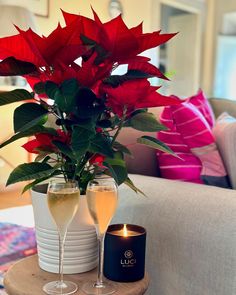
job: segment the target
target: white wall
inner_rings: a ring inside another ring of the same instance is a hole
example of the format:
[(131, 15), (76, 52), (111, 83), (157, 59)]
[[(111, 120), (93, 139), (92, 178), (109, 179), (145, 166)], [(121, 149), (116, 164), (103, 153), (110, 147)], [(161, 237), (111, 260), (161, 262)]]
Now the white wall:
[[(50, 5), (49, 9), (50, 13), (48, 18), (37, 17), (37, 21), (40, 29), (43, 34), (49, 34), (57, 25), (58, 21), (61, 21), (63, 24), (63, 19), (60, 10), (61, 9), (71, 13), (79, 14), (79, 13), (88, 17), (92, 17), (92, 11), (90, 5), (93, 7), (102, 21), (107, 21), (110, 19), (108, 7), (109, 0), (92, 0), (88, 1), (82, 0), (50, 0)], [(151, 9), (151, 0), (121, 0), (123, 8), (124, 14), (123, 16), (125, 21), (128, 26), (135, 26), (144, 20), (144, 31), (150, 31), (150, 27), (151, 21), (150, 17)], [(159, 26), (155, 29), (158, 30)]]

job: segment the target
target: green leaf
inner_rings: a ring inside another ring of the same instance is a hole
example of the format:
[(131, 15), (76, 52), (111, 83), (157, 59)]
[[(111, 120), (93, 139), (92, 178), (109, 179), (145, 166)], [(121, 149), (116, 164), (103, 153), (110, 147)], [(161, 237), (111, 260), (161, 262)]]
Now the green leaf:
[(34, 133), (46, 133), (51, 134), (56, 136), (58, 135), (55, 129), (51, 128), (47, 128), (43, 126), (37, 125), (25, 131), (21, 132), (18, 133), (14, 135), (10, 138), (4, 142), (0, 144), (0, 148), (1, 148), (21, 138), (26, 137), (32, 136), (36, 134)]
[[(112, 160), (116, 159), (124, 161), (124, 158), (124, 156), (122, 152), (120, 151), (115, 151), (113, 155), (113, 158), (107, 158)], [(124, 163), (124, 167), (126, 165), (125, 162)]]
[(76, 119), (76, 122), (73, 124), (84, 129), (87, 129), (88, 131), (93, 133), (94, 136), (95, 134), (95, 128), (96, 124), (95, 124), (96, 122), (92, 119), (94, 118), (88, 118), (84, 119), (80, 118), (81, 119)]
[(171, 154), (177, 157), (179, 157), (175, 155), (175, 154), (169, 147), (159, 140), (150, 136), (143, 136), (137, 139), (137, 141), (138, 143), (143, 144), (148, 146), (162, 151), (166, 153)]
[(108, 157), (113, 158), (113, 151), (111, 146), (111, 142), (104, 136), (102, 134), (98, 133), (91, 141), (89, 149), (90, 152), (94, 153), (98, 153)]
[(59, 88), (57, 84), (51, 81), (47, 81), (45, 84), (45, 92), (49, 98), (54, 100), (57, 93), (59, 92)]
[(151, 113), (143, 112), (139, 113), (138, 113), (130, 118), (128, 122), (130, 127), (131, 127), (137, 130), (147, 132), (155, 132), (168, 129), (167, 127), (161, 124), (157, 121), (155, 116)]
[(45, 163), (42, 163), (34, 162), (32, 163), (22, 164), (15, 168), (11, 173), (7, 181), (7, 186), (11, 184), (17, 183), (17, 182), (30, 180), (47, 177), (51, 175), (55, 170), (55, 168), (54, 168), (49, 165)]
[(96, 41), (93, 40), (89, 38), (82, 34), (80, 34), (80, 38), (83, 43), (83, 44), (91, 46), (95, 46), (97, 44)]
[(77, 92), (79, 88), (79, 84), (77, 80), (78, 79), (73, 78), (72, 79), (68, 79), (64, 81), (61, 85), (62, 92), (67, 94), (71, 96), (74, 96)]
[(24, 187), (21, 194), (25, 193), (25, 192), (33, 187), (38, 184), (42, 182), (43, 181), (44, 181), (48, 179), (48, 177), (43, 178), (39, 179), (38, 179), (24, 186)]
[(105, 158), (105, 162), (111, 165), (122, 166), (122, 167), (126, 167), (126, 163), (125, 162), (122, 158), (118, 157), (116, 158)]
[(49, 112), (45, 108), (38, 104), (34, 103), (25, 103), (15, 109), (14, 114), (14, 130), (16, 133), (22, 131), (24, 131), (38, 124), (43, 125), (47, 120), (47, 116), (45, 115)]
[(34, 85), (34, 91), (38, 94), (42, 94), (46, 93), (45, 84), (44, 82), (40, 82)]
[(46, 177), (41, 178), (37, 179), (34, 181), (28, 184), (23, 188), (22, 193), (22, 194), (28, 190), (32, 188), (36, 185), (54, 176), (61, 175), (61, 171), (54, 171), (54, 172)]
[(0, 62), (0, 76), (13, 76), (31, 74), (29, 73), (37, 72), (37, 67), (33, 64), (29, 62), (19, 60), (12, 56), (13, 57), (9, 57)]
[(45, 158), (47, 161), (49, 156), (50, 159), (49, 153), (44, 151), (39, 151), (39, 153), (36, 157), (34, 161), (37, 162), (41, 162), (43, 160), (44, 162)]
[(111, 85), (113, 87), (117, 87), (121, 84), (127, 81), (137, 79), (150, 78), (153, 76), (138, 70), (129, 70), (126, 74), (122, 75), (112, 75), (105, 79), (104, 78), (104, 83)]
[(102, 128), (110, 128), (112, 126), (112, 122), (110, 120), (106, 119), (102, 120), (101, 120), (97, 122), (96, 126)]
[(17, 89), (12, 91), (6, 92), (0, 92), (0, 106), (8, 104), (25, 100), (30, 100), (34, 98), (34, 95), (26, 90), (24, 89)]
[(147, 113), (148, 111), (148, 109), (146, 108), (141, 108), (143, 109), (138, 109), (132, 112), (130, 116), (132, 117), (139, 113)]
[(74, 113), (75, 113), (78, 118), (82, 119), (91, 118), (95, 121), (97, 121), (98, 116), (104, 111), (105, 107), (104, 102), (102, 99), (98, 99), (95, 94), (90, 88), (86, 87), (80, 87), (77, 93), (75, 98), (76, 104), (76, 108)]
[(128, 119), (125, 119), (127, 120), (123, 123), (123, 127), (131, 127), (130, 120), (131, 118), (140, 113), (146, 113), (148, 109), (144, 108), (146, 109), (138, 109), (131, 113)]
[(113, 147), (117, 150), (121, 152), (129, 155), (132, 156), (132, 153), (131, 152), (127, 147), (116, 141), (115, 143), (114, 141)]
[[(97, 65), (99, 64), (107, 58), (111, 54), (109, 53), (111, 52), (107, 51), (95, 41), (82, 34), (81, 33), (80, 37), (83, 44), (88, 46), (88, 50), (90, 48), (95, 48), (93, 49), (97, 52), (97, 56), (95, 60), (95, 64)], [(89, 54), (88, 58), (86, 55), (82, 57), (84, 58), (82, 59), (87, 60), (90, 56)]]
[[(42, 159), (42, 163), (46, 163), (53, 158), (49, 157), (51, 156), (47, 156)], [(37, 161), (35, 160), (35, 162), (39, 162)]]
[(93, 173), (88, 172), (90, 171), (83, 170), (81, 173), (81, 171), (77, 174), (79, 178), (79, 182), (80, 190), (81, 194), (86, 194), (86, 189), (89, 181), (93, 179), (94, 177)]
[(134, 185), (134, 184), (128, 176), (127, 179), (123, 182), (132, 189), (135, 193), (139, 193), (145, 196), (146, 198), (147, 196), (147, 195)]
[(55, 99), (55, 103), (59, 108), (62, 111), (68, 113), (72, 112), (76, 105), (76, 97), (79, 87), (78, 83), (76, 79), (70, 79), (63, 82), (60, 87), (60, 90), (56, 92), (54, 97)]
[(72, 150), (69, 146), (64, 143), (60, 142), (62, 141), (53, 140), (52, 142), (62, 153), (70, 158), (70, 159), (74, 159), (75, 157), (75, 156)]
[(77, 126), (73, 128), (71, 145), (73, 150), (78, 158), (82, 157), (86, 152), (88, 150), (90, 143), (90, 139), (92, 135), (93, 137), (93, 133), (90, 133), (89, 130)]
[(106, 158), (104, 162), (103, 163), (109, 170), (113, 178), (114, 178), (118, 185), (122, 184), (127, 178), (127, 171), (125, 161), (121, 159), (114, 159)]
[(128, 70), (126, 74), (129, 77), (133, 77), (133, 79), (142, 78), (140, 79), (146, 78), (150, 78), (154, 76), (150, 74), (140, 70)]
[(115, 126), (118, 126), (120, 122), (120, 118), (116, 115), (110, 118), (111, 124), (111, 128), (115, 128)]
[(85, 118), (83, 119), (89, 118), (93, 118), (94, 121), (96, 121), (99, 116), (105, 109), (106, 108), (102, 105), (96, 105), (91, 107), (86, 105), (84, 106), (80, 106), (77, 110), (76, 115), (80, 118)]

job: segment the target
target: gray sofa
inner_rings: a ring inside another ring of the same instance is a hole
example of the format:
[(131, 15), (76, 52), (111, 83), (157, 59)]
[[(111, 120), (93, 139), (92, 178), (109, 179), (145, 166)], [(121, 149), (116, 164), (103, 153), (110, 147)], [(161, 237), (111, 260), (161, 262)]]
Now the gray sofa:
[[(120, 200), (118, 210), (112, 223), (130, 223), (142, 225), (147, 229), (146, 269), (150, 277), (150, 285), (148, 291), (144, 294), (155, 295), (236, 295), (236, 191), (201, 185), (163, 179), (157, 177), (158, 172), (155, 152), (142, 146), (131, 145), (136, 158), (129, 160), (130, 177), (139, 188), (145, 192), (148, 197), (138, 196), (124, 185), (120, 187)], [(135, 131), (122, 134), (120, 139), (125, 143), (130, 143), (134, 142), (139, 133)], [(225, 104), (220, 101), (213, 99), (211, 102), (215, 111), (220, 113)], [(232, 115), (236, 115), (236, 107), (234, 103), (227, 101), (228, 107)]]

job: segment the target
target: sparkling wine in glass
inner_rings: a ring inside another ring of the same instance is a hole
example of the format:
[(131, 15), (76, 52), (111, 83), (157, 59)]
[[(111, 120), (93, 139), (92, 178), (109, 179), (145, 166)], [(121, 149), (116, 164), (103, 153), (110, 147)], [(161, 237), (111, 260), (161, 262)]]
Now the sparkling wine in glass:
[(92, 294), (106, 295), (113, 294), (116, 290), (115, 285), (108, 281), (104, 281), (103, 276), (103, 270), (104, 248), (104, 239), (107, 228), (116, 210), (117, 205), (118, 201), (118, 193), (117, 186), (116, 182), (112, 178), (105, 176), (100, 176), (89, 182), (86, 193), (88, 206), (90, 214), (94, 221), (96, 227), (96, 231), (98, 236), (99, 246), (99, 262), (97, 280), (96, 282), (88, 282), (82, 286), (82, 290), (87, 294), (94, 295)]
[(59, 238), (59, 280), (50, 282), (43, 286), (43, 291), (47, 294), (54, 294), (67, 295), (75, 293), (79, 287), (75, 283), (68, 281), (63, 281), (63, 269), (64, 247), (66, 237), (67, 229), (78, 209), (79, 203), (80, 192), (77, 181), (72, 181), (64, 182), (61, 180), (54, 180), (50, 182), (48, 187), (47, 198), (49, 210), (56, 224), (58, 232)]

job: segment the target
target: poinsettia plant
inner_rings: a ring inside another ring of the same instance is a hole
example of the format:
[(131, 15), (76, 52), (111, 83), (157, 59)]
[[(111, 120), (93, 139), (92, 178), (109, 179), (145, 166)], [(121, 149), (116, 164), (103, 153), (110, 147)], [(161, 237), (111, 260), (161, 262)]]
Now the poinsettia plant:
[[(158, 122), (153, 114), (149, 112), (147, 108), (177, 104), (181, 103), (177, 98), (164, 96), (157, 92), (158, 88), (150, 85), (148, 78), (155, 77), (167, 79), (158, 68), (150, 63), (150, 58), (138, 55), (146, 50), (160, 45), (172, 38), (176, 34), (163, 34), (159, 31), (146, 34), (142, 32), (142, 24), (129, 29), (120, 16), (103, 24), (93, 10), (94, 20), (83, 16), (63, 12), (66, 25), (62, 28), (60, 24), (48, 37), (38, 35), (30, 29), (24, 31), (17, 27), (18, 35), (0, 38), (0, 76), (7, 76), (19, 75), (26, 78), (33, 91), (18, 89), (8, 92), (0, 92), (0, 105), (22, 101), (21, 105), (14, 110), (14, 135), (0, 145), (3, 147), (22, 137), (26, 137), (27, 141), (23, 146), (28, 152), (37, 154), (34, 162), (22, 164), (15, 168), (8, 178), (7, 185), (22, 181), (32, 181), (23, 189), (26, 190), (37, 184), (54, 176), (63, 175), (66, 180), (75, 179), (79, 181), (81, 191), (84, 192), (89, 180), (93, 179), (98, 169), (103, 169), (104, 173), (111, 175), (119, 185), (124, 182), (133, 189), (138, 190), (128, 177), (124, 154), (131, 155), (128, 147), (118, 142), (118, 135), (122, 128), (130, 127), (146, 132), (155, 132), (167, 128)], [(144, 136), (136, 139), (138, 143), (147, 145), (171, 153), (170, 149), (154, 137)], [(127, 73), (120, 75), (113, 74), (113, 70), (122, 64), (127, 64)], [(48, 122), (49, 118), (54, 124), (50, 128)]]

